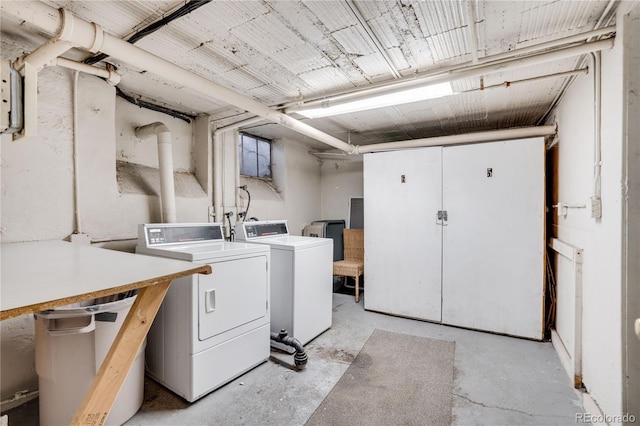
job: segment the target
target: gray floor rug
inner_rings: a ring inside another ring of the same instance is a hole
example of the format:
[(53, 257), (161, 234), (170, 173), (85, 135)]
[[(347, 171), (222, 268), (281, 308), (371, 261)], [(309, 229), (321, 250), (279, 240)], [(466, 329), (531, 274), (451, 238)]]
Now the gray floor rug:
[(455, 342), (439, 340), (384, 331), (375, 329), (357, 356), (331, 391), (312, 415), (306, 424), (310, 426), (321, 425), (386, 425), (450, 425), (452, 412), (453, 366)]

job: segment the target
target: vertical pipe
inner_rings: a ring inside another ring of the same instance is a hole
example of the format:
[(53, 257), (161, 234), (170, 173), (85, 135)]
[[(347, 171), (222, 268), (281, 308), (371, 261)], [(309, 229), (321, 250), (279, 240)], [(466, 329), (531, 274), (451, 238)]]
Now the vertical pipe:
[(168, 129), (157, 133), (159, 167), (161, 187), (162, 211), (162, 217), (164, 222), (169, 223), (176, 223), (176, 210), (172, 155), (171, 134)]
[(75, 229), (75, 234), (82, 234), (82, 229), (79, 198), (80, 187), (79, 164), (79, 158), (78, 151), (79, 147), (78, 136), (78, 85), (79, 71), (75, 71), (73, 75), (73, 153), (73, 161), (74, 169), (73, 167), (74, 179), (74, 207)]
[(601, 197), (601, 119), (601, 56), (600, 52), (595, 52), (591, 53), (594, 66), (594, 107), (595, 129), (594, 142), (594, 180), (593, 197), (599, 200)]
[(171, 134), (167, 126), (160, 122), (155, 122), (135, 129), (135, 135), (142, 139), (154, 135), (157, 137), (158, 149), (158, 154), (161, 194), (162, 221), (166, 223), (176, 223), (175, 191), (173, 175), (172, 142)]
[(222, 222), (224, 213), (223, 210), (222, 194), (223, 188), (223, 163), (222, 134), (214, 131), (213, 140), (213, 150), (214, 162), (213, 169), (214, 175), (213, 179), (214, 215), (214, 221), (218, 222)]

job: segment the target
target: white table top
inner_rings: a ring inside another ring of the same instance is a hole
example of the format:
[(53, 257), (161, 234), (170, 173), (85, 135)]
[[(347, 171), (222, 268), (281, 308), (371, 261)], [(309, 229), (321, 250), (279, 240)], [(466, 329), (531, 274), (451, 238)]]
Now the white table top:
[(0, 320), (24, 314), (149, 286), (163, 281), (197, 273), (211, 273), (210, 266), (189, 262), (134, 254), (60, 241), (44, 241), (40, 242), (0, 244), (1, 263), (0, 298)]

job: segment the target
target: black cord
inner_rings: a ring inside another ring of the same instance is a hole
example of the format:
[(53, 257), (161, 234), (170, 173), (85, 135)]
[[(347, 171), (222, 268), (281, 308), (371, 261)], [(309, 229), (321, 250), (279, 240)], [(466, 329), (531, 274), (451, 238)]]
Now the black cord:
[(186, 123), (191, 123), (196, 117), (188, 114), (177, 111), (161, 106), (157, 105), (138, 99), (135, 97), (122, 91), (119, 87), (115, 86), (116, 94), (129, 102), (140, 107), (159, 112), (163, 113), (182, 120), (188, 122)]
[(243, 222), (244, 222), (248, 214), (249, 209), (251, 200), (250, 192), (249, 191), (245, 189), (245, 192), (247, 192), (248, 198), (247, 206), (245, 210), (243, 218)]
[(238, 188), (243, 190), (247, 193), (248, 197), (247, 207), (246, 207), (245, 211), (238, 215), (242, 217), (242, 221), (243, 223), (248, 215), (251, 199), (250, 192), (249, 192), (246, 184), (239, 187)]
[[(210, 2), (210, 0), (192, 0), (172, 13), (140, 30), (132, 35), (127, 41), (132, 44), (144, 37), (158, 30), (172, 21), (188, 14), (194, 10)], [(110, 56), (103, 53), (101, 53), (85, 60), (84, 63), (89, 64), (94, 64)]]

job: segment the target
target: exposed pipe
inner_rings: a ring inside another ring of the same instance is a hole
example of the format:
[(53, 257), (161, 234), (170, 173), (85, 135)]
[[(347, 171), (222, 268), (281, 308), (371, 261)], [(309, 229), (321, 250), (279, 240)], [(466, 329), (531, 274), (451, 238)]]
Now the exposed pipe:
[(264, 117), (253, 117), (222, 127), (214, 129), (214, 136), (225, 132), (233, 130), (259, 122), (264, 121)]
[(605, 9), (598, 20), (594, 26), (594, 29), (598, 29), (602, 24), (609, 13), (615, 4), (619, 2), (619, 0), (610, 0)]
[(220, 221), (223, 214), (223, 197), (222, 193), (223, 187), (223, 170), (222, 170), (224, 162), (222, 156), (223, 149), (222, 148), (223, 141), (222, 140), (222, 136), (214, 131), (213, 144), (213, 192), (214, 214), (214, 221)]
[(574, 43), (578, 43), (598, 37), (616, 32), (616, 25), (598, 29), (550, 41), (506, 52), (485, 57), (479, 60), (480, 63), (492, 62), (500, 60), (509, 60), (516, 57), (539, 51), (554, 49), (561, 46), (566, 46)]
[(166, 125), (160, 122), (155, 122), (147, 125), (135, 128), (135, 136), (144, 139), (154, 135), (157, 137), (158, 149), (158, 154), (161, 194), (162, 221), (166, 223), (176, 223), (176, 212), (172, 152), (172, 139), (171, 134)]
[(601, 57), (600, 52), (591, 53), (594, 67), (594, 117), (595, 121), (594, 138), (594, 171), (593, 194), (591, 198), (592, 209), (591, 214), (592, 217), (598, 219), (602, 217), (601, 198), (601, 167), (602, 169), (601, 158), (602, 151), (601, 144)]
[(362, 154), (367, 153), (400, 149), (413, 148), (432, 146), (440, 146), (470, 143), (475, 143), (504, 140), (545, 136), (551, 135), (556, 133), (556, 126), (552, 125), (542, 126), (519, 128), (462, 134), (419, 139), (374, 144), (356, 147), (356, 153)]
[[(613, 26), (594, 30), (559, 39), (522, 48), (499, 54), (483, 57), (478, 59), (478, 65), (502, 61), (508, 61), (526, 55), (530, 53), (564, 46), (607, 34), (615, 33), (617, 27)], [(423, 80), (433, 77), (460, 70), (469, 69), (475, 66), (470, 61), (462, 64), (458, 64), (431, 72), (422, 73), (415, 76), (391, 83), (383, 83), (370, 86), (365, 89), (360, 89), (349, 92), (343, 92), (328, 94), (319, 99), (312, 99), (304, 101), (297, 101), (286, 104), (281, 107), (285, 111), (290, 108), (305, 106), (314, 103), (312, 102), (320, 103), (325, 99), (331, 99), (343, 96), (349, 96), (358, 93), (381, 89), (383, 91), (404, 83), (408, 81)]]
[(230, 218), (235, 214), (231, 211), (225, 213), (225, 216), (227, 220), (229, 229), (229, 236), (228, 240), (230, 241), (234, 241), (235, 237), (235, 231), (231, 225), (231, 220)]
[(77, 62), (63, 57), (59, 57), (54, 60), (56, 65), (100, 77), (105, 79), (110, 85), (115, 86), (121, 81), (121, 75), (112, 69), (106, 69), (94, 67), (81, 62)]
[(217, 128), (213, 131), (213, 154), (214, 170), (213, 183), (214, 213), (216, 221), (220, 221), (223, 216), (223, 171), (224, 163), (223, 158), (222, 135), (223, 133), (238, 129), (240, 127), (256, 123), (265, 120), (261, 117), (252, 117), (223, 127)]
[(297, 338), (287, 336), (287, 331), (283, 329), (279, 333), (271, 332), (270, 334), (273, 341), (284, 344), (288, 346), (293, 347), (296, 351), (294, 355), (294, 362), (295, 366), (299, 369), (305, 369), (308, 359), (308, 357), (303, 346)]
[[(236, 140), (233, 145), (234, 159), (235, 174), (234, 172), (234, 181), (233, 188), (230, 188), (233, 192), (234, 207), (235, 207), (237, 211), (240, 204), (239, 199), (239, 194), (236, 188), (240, 186), (240, 158), (242, 154), (239, 151), (239, 145)], [(237, 136), (237, 133), (234, 132), (234, 135)]]
[[(62, 40), (71, 42), (75, 46), (91, 50), (99, 51), (137, 67), (154, 73), (178, 84), (199, 91), (204, 94), (231, 104), (260, 116), (329, 145), (347, 152), (351, 152), (353, 148), (348, 144), (336, 138), (271, 108), (251, 98), (237, 93), (230, 89), (191, 72), (171, 62), (161, 58), (109, 34), (103, 33), (99, 26), (74, 16), (63, 8), (61, 17), (52, 7), (41, 4), (31, 9), (26, 14), (22, 5), (11, 5), (12, 2), (2, 2), (0, 7), (5, 11), (39, 27), (44, 30), (56, 33), (61, 29), (70, 28), (70, 31), (62, 31), (59, 36)], [(57, 14), (57, 20), (52, 19)]]
[(389, 86), (381, 86), (363, 90), (358, 92), (335, 97), (331, 99), (318, 100), (306, 103), (302, 106), (293, 107), (284, 109), (288, 113), (295, 112), (309, 108), (328, 107), (358, 100), (365, 100), (376, 94), (386, 94), (443, 83), (466, 78), (479, 76), (490, 73), (499, 72), (536, 65), (540, 63), (557, 61), (563, 59), (613, 47), (613, 38), (603, 40), (536, 54), (521, 58), (516, 58), (508, 62), (488, 63), (439, 74), (415, 80), (408, 80)]
[(74, 176), (74, 199), (75, 233), (80, 235), (82, 232), (82, 228), (80, 206), (79, 197), (80, 187), (79, 158), (78, 117), (78, 85), (79, 71), (75, 71), (73, 75), (73, 154)]
[[(56, 9), (42, 3), (22, 2), (1, 2), (0, 9), (44, 30), (56, 34), (60, 32), (59, 38), (64, 41), (69, 41), (75, 46), (94, 51), (100, 51), (138, 67), (155, 73), (177, 83), (241, 108), (338, 149), (350, 153), (358, 152), (357, 148), (291, 117), (270, 108), (248, 97), (236, 93), (230, 89), (208, 80), (111, 35), (103, 33), (99, 26), (78, 18), (63, 9), (61, 15)], [(429, 79), (429, 84), (463, 78), (486, 73), (491, 70), (498, 71), (530, 65), (534, 63), (550, 61), (612, 47), (612, 40), (603, 40), (518, 59), (509, 63), (483, 65)], [(411, 87), (416, 81), (403, 83)]]
[(489, 89), (502, 87), (507, 88), (517, 84), (526, 83), (542, 80), (550, 78), (556, 78), (576, 75), (581, 73), (586, 74), (588, 73), (588, 68), (582, 68), (573, 70), (544, 75), (528, 78), (503, 82), (478, 88), (469, 89), (458, 92), (459, 93), (466, 93), (480, 91)]
[(22, 56), (16, 60), (15, 67), (17, 70), (21, 70), (26, 62), (32, 65), (35, 69), (39, 71), (48, 65), (54, 65), (56, 62), (56, 58), (73, 47), (73, 45), (69, 42), (55, 38), (49, 40), (32, 52)]

